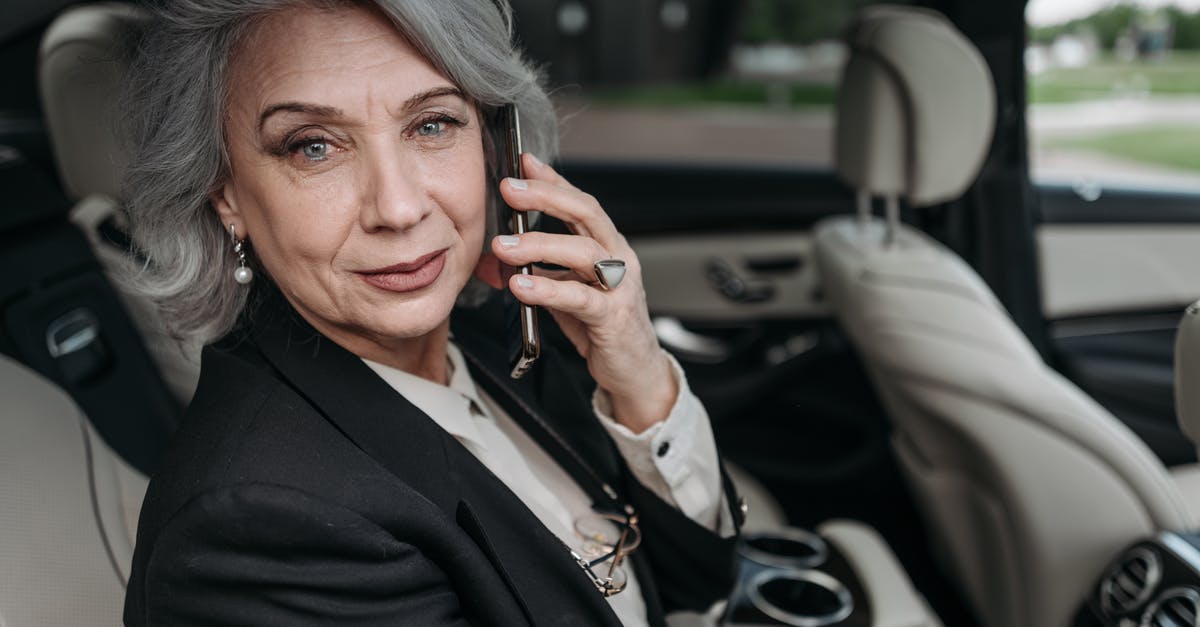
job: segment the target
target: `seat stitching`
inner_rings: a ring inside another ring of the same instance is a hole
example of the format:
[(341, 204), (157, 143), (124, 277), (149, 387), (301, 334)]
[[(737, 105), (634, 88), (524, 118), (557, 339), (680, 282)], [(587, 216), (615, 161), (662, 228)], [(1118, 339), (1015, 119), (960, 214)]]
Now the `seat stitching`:
[(113, 569), (123, 589), (127, 589), (128, 584), (120, 569), (119, 564), (105, 528), (104, 522), (100, 512), (97, 490), (97, 480), (94, 465), (94, 453), (92, 443), (87, 431), (86, 418), (79, 414), (75, 419), (81, 431), (85, 453), (85, 462), (87, 470), (87, 478), (89, 497), (93, 516), (97, 525), (103, 546), (110, 565)]

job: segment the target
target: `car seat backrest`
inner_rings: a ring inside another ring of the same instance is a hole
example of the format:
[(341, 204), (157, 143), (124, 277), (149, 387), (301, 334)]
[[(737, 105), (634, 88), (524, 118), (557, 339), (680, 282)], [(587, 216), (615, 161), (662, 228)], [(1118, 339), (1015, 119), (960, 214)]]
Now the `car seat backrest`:
[(148, 481), (130, 468), (100, 439), (69, 396), (48, 381), (7, 357), (0, 356), (0, 398), (4, 399), (3, 417), (0, 421), (0, 565), (0, 625), (119, 625), (125, 585), (128, 580), (136, 518)]
[(838, 92), (835, 152), (835, 167), (840, 177), (856, 190), (864, 190), (875, 196), (901, 197), (918, 207), (958, 198), (975, 179), (990, 146), (996, 117), (995, 89), (983, 57), (941, 14), (928, 10), (882, 5), (861, 11), (845, 30), (844, 39), (851, 51)]
[[(0, 192), (7, 199), (0, 220), (0, 283), (0, 353), (19, 361), (62, 388), (86, 414), (91, 428), (130, 465), (147, 474), (154, 469), (181, 412), (181, 403), (168, 392), (121, 300), (112, 288), (111, 265), (98, 262), (99, 247), (96, 228), (82, 230), (70, 222), (92, 198), (111, 208), (117, 159), (106, 146), (115, 146), (107, 112), (117, 92), (115, 65), (122, 57), (114, 51), (131, 33), (130, 7), (111, 3), (102, 8), (118, 18), (99, 20), (110, 25), (112, 45), (72, 44), (75, 37), (94, 42), (96, 29), (89, 30), (79, 16), (98, 15), (93, 7), (78, 7), (67, 11), (46, 30), (42, 75), (51, 77), (43, 88), (49, 126), (93, 134), (75, 142), (55, 141), (57, 152), (71, 157), (62, 163), (81, 163), (89, 159), (101, 164), (95, 172), (79, 174), (71, 165), (62, 169), (62, 178), (75, 194), (87, 194), (89, 186), (98, 191), (73, 207), (56, 179), (15, 149), (0, 150)], [(54, 78), (62, 76), (89, 86), (80, 90), (60, 89)]]
[(115, 134), (116, 95), (124, 77), (125, 48), (144, 18), (144, 13), (132, 5), (120, 3), (104, 3), (76, 7), (65, 12), (56, 19), (43, 37), (39, 53), (39, 87), (45, 118), (61, 180), (68, 196), (77, 200), (92, 193), (119, 199), (119, 178), (125, 160)]
[(176, 401), (185, 406), (194, 392), (199, 374), (199, 344), (181, 341), (170, 334), (154, 303), (130, 287), (127, 279), (140, 265), (124, 236), (124, 214), (120, 208), (120, 178), (125, 159), (122, 144), (116, 134), (119, 95), (130, 58), (129, 51), (148, 19), (144, 10), (128, 3), (110, 2), (76, 6), (62, 13), (46, 31), (40, 47), (39, 82), (47, 126), (61, 180), (69, 196), (77, 202), (70, 214), (72, 222), (84, 232), (110, 283), (116, 286), (120, 297), (142, 337), (144, 344)]
[(1105, 409), (1044, 363), (979, 275), (957, 255), (927, 234), (901, 224), (893, 208), (900, 199), (918, 207), (956, 199), (974, 182), (988, 150), (995, 120), (995, 95), (989, 71), (978, 52), (943, 16), (921, 9), (886, 7), (864, 11), (846, 32), (850, 50), (838, 102), (838, 172), (861, 196), (890, 199), (888, 221), (879, 221), (860, 209), (860, 218), (839, 216), (822, 221), (815, 230), (815, 252), (824, 290), (836, 316), (860, 354), (894, 425), (893, 447), (924, 517), (935, 553), (962, 590), (983, 626), (992, 627), (1042, 626), (1065, 627), (1106, 563), (1126, 544), (1162, 529), (1191, 529), (1195, 523), (1182, 492), (1145, 444)]

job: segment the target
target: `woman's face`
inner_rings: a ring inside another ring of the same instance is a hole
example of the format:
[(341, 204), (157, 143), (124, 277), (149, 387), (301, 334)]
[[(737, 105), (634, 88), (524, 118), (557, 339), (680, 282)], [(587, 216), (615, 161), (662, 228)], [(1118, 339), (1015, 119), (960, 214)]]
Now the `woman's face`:
[(293, 10), (267, 17), (232, 57), (225, 129), (232, 174), (212, 200), (227, 230), (232, 222), (292, 305), (318, 330), (363, 356), (374, 351), (367, 347), (427, 334), (443, 323), (480, 257), (485, 228), (486, 186), (481, 123), (474, 104), (401, 38), (387, 18), (364, 8)]

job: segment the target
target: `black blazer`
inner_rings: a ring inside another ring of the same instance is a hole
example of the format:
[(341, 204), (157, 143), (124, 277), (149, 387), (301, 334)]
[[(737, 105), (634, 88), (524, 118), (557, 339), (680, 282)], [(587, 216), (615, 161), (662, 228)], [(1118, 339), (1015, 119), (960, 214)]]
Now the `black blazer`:
[[(194, 624), (281, 625), (620, 625), (614, 613), (559, 540), (475, 457), (350, 353), (316, 332), (276, 295), (260, 307), (246, 330), (203, 352), (200, 384), (161, 471), (152, 480), (142, 508), (124, 615), (126, 625)], [(451, 328), (475, 378), (583, 487), (599, 508), (610, 510), (629, 502), (637, 509), (644, 541), (631, 561), (642, 585), (652, 626), (662, 625), (664, 613), (680, 609), (702, 610), (728, 593), (733, 583), (733, 540), (721, 538), (686, 517), (635, 481), (591, 410), (586, 367), (570, 347), (556, 351), (554, 324), (543, 315), (543, 359), (525, 379), (513, 382), (507, 375), (502, 322), (509, 307), (496, 298), (479, 310), (457, 310)], [(727, 501), (737, 501), (726, 479)]]

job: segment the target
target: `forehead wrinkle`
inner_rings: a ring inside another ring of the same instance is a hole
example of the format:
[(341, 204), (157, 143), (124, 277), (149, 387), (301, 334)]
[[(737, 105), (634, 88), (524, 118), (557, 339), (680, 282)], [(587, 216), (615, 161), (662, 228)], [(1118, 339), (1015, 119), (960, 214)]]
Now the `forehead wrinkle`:
[[(398, 118), (433, 98), (453, 97), (465, 104), (469, 101), (465, 94), (438, 72), (422, 57), (410, 48), (408, 57), (400, 56), (376, 61), (366, 66), (350, 61), (343, 63), (341, 59), (331, 59), (326, 63), (306, 68), (290, 68), (278, 73), (272, 71), (279, 64), (274, 61), (257, 67), (247, 81), (257, 93), (260, 105), (255, 113), (255, 119), (262, 119), (262, 114), (281, 103), (301, 103), (329, 109), (338, 109), (342, 117), (351, 118), (352, 108), (340, 107), (325, 98), (316, 99), (292, 91), (292, 84), (307, 87), (313, 73), (327, 74), (335, 77), (346, 76), (351, 67), (354, 75), (364, 76), (359, 83), (363, 88), (367, 110), (380, 107), (392, 117)], [(420, 63), (419, 69), (407, 72), (387, 72), (386, 66), (394, 64), (407, 65), (411, 62)], [(407, 84), (392, 90), (388, 75), (395, 75)], [(409, 93), (395, 94), (400, 88)], [(334, 89), (334, 93), (353, 93)], [(270, 92), (284, 92), (277, 96)]]
[[(230, 55), (231, 78), (254, 88), (261, 95), (266, 92), (266, 83), (280, 82), (297, 73), (312, 71), (346, 72), (348, 65), (357, 71), (374, 68), (396, 55), (392, 35), (403, 41), (393, 24), (380, 15), (374, 14), (382, 28), (365, 31), (360, 28), (339, 28), (340, 24), (355, 20), (360, 9), (349, 7), (330, 8), (308, 6), (258, 17), (249, 29), (241, 34)], [(355, 59), (348, 59), (338, 51), (346, 46), (371, 46), (368, 50), (359, 50)], [(301, 70), (294, 67), (293, 61), (299, 57), (311, 63), (311, 67)], [(364, 66), (359, 63), (380, 58), (384, 59)], [(316, 22), (311, 19), (312, 14), (319, 14), (322, 19)], [(270, 41), (270, 46), (253, 46)], [(313, 50), (314, 41), (320, 47)]]

